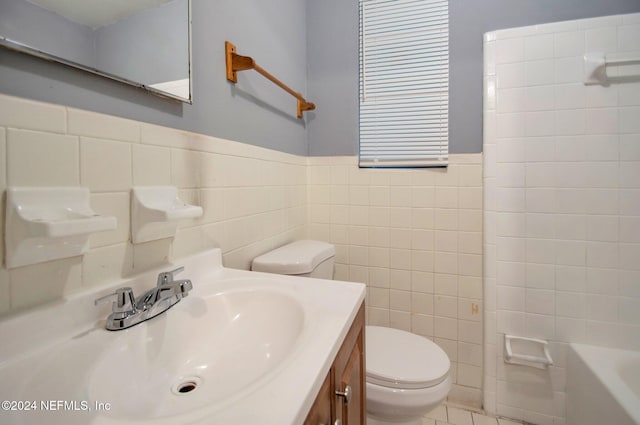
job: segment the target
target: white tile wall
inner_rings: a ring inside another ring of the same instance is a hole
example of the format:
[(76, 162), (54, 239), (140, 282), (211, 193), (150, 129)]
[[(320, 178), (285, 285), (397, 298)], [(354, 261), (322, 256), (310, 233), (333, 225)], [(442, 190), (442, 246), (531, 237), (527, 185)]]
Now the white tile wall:
[[(3, 171), (0, 175), (0, 189), (3, 193), (7, 186), (85, 186), (91, 190), (91, 205), (98, 213), (116, 216), (119, 225), (116, 230), (95, 234), (90, 237), (90, 250), (84, 257), (77, 257), (12, 269), (0, 268), (0, 314), (9, 314), (55, 300), (90, 286), (103, 285), (114, 280), (211, 247), (222, 247), (225, 265), (247, 269), (253, 256), (306, 235), (307, 199), (307, 159), (238, 143), (75, 109), (0, 95), (0, 163)], [(134, 245), (130, 242), (129, 219), (130, 190), (133, 185), (176, 185), (182, 200), (204, 206), (204, 215), (200, 219), (181, 222), (175, 238)], [(4, 242), (4, 224), (0, 236)]]
[[(252, 257), (292, 240), (310, 236), (336, 244), (336, 278), (368, 283), (367, 311), (368, 323), (397, 327), (430, 337), (443, 347), (452, 360), (452, 374), (455, 384), (450, 398), (473, 406), (480, 407), (482, 381), (482, 174), (481, 155), (452, 155), (449, 169), (397, 170), (359, 170), (356, 157), (304, 158), (247, 145), (80, 110), (0, 95), (0, 162), (7, 170), (0, 175), (0, 191), (8, 186), (81, 185), (91, 189), (91, 205), (98, 213), (117, 217), (117, 230), (90, 235), (90, 251), (84, 256), (48, 262), (9, 270), (0, 268), (0, 314), (9, 314), (50, 302), (89, 287), (104, 285), (117, 279), (211, 247), (221, 246), (226, 266), (248, 269)], [(131, 187), (141, 185), (176, 185), (183, 200), (204, 207), (203, 218), (181, 222), (175, 238), (134, 245), (130, 244), (129, 205)], [(636, 320), (630, 311), (628, 320)]]
[[(636, 307), (640, 301), (640, 226), (640, 81), (606, 86), (585, 86), (582, 82), (582, 56), (589, 51), (617, 52), (638, 50), (640, 46), (640, 14), (566, 22), (497, 31), (485, 36), (484, 233), (484, 302), (485, 306), (484, 383), (484, 408), (491, 413), (520, 419), (541, 425), (564, 424), (565, 371), (564, 356), (568, 342), (580, 342), (640, 350), (640, 323)], [(502, 363), (504, 333), (548, 339), (556, 362), (548, 371), (541, 371)]]
[(429, 337), (444, 349), (452, 361), (451, 371), (455, 384), (449, 398), (474, 406), (480, 407), (482, 382), (482, 176), (481, 154), (471, 155), (452, 155), (448, 169), (386, 170), (358, 169), (356, 157), (323, 157), (309, 158), (308, 180), (309, 188), (310, 237), (334, 243), (337, 249), (336, 278), (367, 283), (367, 323), (399, 328)]

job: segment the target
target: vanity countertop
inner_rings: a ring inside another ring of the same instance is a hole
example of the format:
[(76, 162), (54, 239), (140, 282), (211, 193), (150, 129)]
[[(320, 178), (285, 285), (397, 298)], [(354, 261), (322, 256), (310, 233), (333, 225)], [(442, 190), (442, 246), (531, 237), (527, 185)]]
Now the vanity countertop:
[[(76, 294), (60, 302), (0, 320), (0, 399), (12, 402), (0, 414), (3, 424), (197, 424), (244, 425), (254, 423), (265, 425), (302, 424), (364, 299), (365, 288), (362, 284), (261, 273), (223, 268), (220, 249), (213, 249), (182, 259), (171, 265), (113, 283), (107, 288)], [(155, 285), (157, 273), (177, 267), (186, 267), (180, 277), (193, 281), (193, 289), (187, 297), (161, 315), (125, 330), (109, 331), (104, 328), (109, 306), (94, 306), (93, 300), (124, 286), (132, 287), (136, 295)]]

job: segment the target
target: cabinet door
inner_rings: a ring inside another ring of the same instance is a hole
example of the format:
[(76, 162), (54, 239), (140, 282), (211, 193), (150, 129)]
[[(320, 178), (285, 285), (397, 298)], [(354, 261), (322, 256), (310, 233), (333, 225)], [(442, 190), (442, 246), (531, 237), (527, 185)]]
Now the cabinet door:
[(340, 420), (342, 425), (364, 425), (366, 421), (365, 367), (364, 348), (364, 312), (362, 308), (357, 316), (351, 329), (338, 355), (334, 364), (336, 399), (336, 419)]
[(303, 425), (331, 425), (332, 413), (332, 403), (333, 395), (331, 389), (331, 372), (329, 372), (307, 417)]

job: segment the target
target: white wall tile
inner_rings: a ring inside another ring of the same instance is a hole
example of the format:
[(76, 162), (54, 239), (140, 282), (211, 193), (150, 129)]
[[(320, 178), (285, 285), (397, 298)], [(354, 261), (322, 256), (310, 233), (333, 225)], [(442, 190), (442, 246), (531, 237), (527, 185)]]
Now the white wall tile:
[[(525, 82), (527, 86), (548, 85), (554, 83), (554, 60), (544, 59), (546, 60), (538, 60), (527, 62), (526, 61), (524, 66), (525, 70)], [(500, 74), (498, 71), (498, 77)]]
[(554, 34), (544, 34), (524, 38), (524, 60), (536, 60), (550, 58), (554, 57)]
[(133, 142), (140, 142), (140, 124), (135, 121), (97, 113), (69, 108), (68, 111), (68, 133), (77, 135), (93, 137), (97, 138)]
[(500, 139), (497, 141), (498, 153), (496, 160), (498, 163), (507, 162), (524, 162), (525, 158), (525, 141), (524, 137), (519, 139)]
[(506, 88), (498, 90), (496, 98), (497, 109), (498, 113), (521, 112), (527, 110), (527, 100), (526, 93), (524, 88)]
[(570, 32), (564, 32), (555, 34), (554, 39), (554, 57), (563, 57), (578, 56), (584, 54), (585, 36), (583, 31), (572, 31)]
[(453, 340), (457, 340), (458, 336), (457, 319), (436, 316), (434, 320), (434, 336), (448, 339)]
[(587, 239), (591, 241), (612, 242), (618, 241), (619, 237), (619, 216), (593, 215), (587, 216)]
[(93, 191), (99, 192), (112, 191), (128, 191), (132, 185), (132, 163), (131, 144), (128, 143), (82, 137), (80, 140), (80, 179), (82, 185), (89, 188)]
[(545, 289), (549, 290), (554, 289), (555, 283), (554, 265), (550, 264), (544, 264), (526, 263), (525, 270), (526, 274), (525, 285), (528, 288), (541, 289)]
[(11, 186), (77, 186), (80, 182), (79, 155), (79, 143), (77, 137), (48, 133), (9, 129), (7, 133), (7, 184)]
[(586, 293), (618, 296), (618, 270), (607, 268), (602, 268), (588, 267), (586, 270)]
[(459, 340), (463, 342), (471, 343), (476, 344), (482, 344), (483, 338), (482, 326), (482, 322), (476, 321), (458, 320), (458, 326)]
[(532, 213), (553, 213), (560, 208), (558, 208), (558, 201), (559, 197), (556, 190), (549, 188), (527, 188), (525, 192), (526, 194), (526, 211)]
[(619, 115), (618, 119), (619, 131), (622, 133), (640, 133), (640, 120), (637, 119), (640, 113), (640, 107), (624, 107), (619, 109)]
[(132, 182), (134, 186), (165, 185), (170, 185), (171, 177), (171, 151), (166, 148), (140, 144), (132, 145)]
[(586, 95), (586, 106), (589, 108), (593, 108), (618, 107), (618, 87), (613, 86), (591, 85), (584, 86)]
[(618, 191), (619, 199), (619, 211), (622, 216), (640, 216), (640, 190), (634, 189), (627, 189)]
[(571, 135), (584, 134), (586, 129), (587, 123), (586, 124), (587, 115), (585, 110), (559, 110), (554, 112), (555, 130), (551, 134), (562, 136), (563, 135)]
[(524, 91), (526, 110), (529, 111), (541, 111), (553, 109), (556, 101), (554, 86), (534, 86), (532, 87), (527, 87)]
[(608, 268), (614, 268), (618, 267), (619, 249), (618, 244), (609, 242), (587, 242), (586, 260), (586, 264), (591, 267)]
[(514, 38), (512, 39), (505, 39), (496, 41), (495, 46), (495, 60), (497, 64), (516, 62), (521, 62), (524, 58), (524, 41), (520, 38)]
[(496, 67), (496, 87), (500, 89), (525, 86), (526, 80), (524, 71), (525, 69), (525, 64), (521, 62), (515, 62), (517, 63), (498, 64)]
[(618, 46), (617, 39), (617, 27), (604, 27), (602, 28), (598, 28), (588, 29), (586, 32), (586, 51), (591, 52), (603, 52), (616, 51)]
[[(547, 162), (555, 160), (555, 142), (554, 137), (532, 137), (526, 138), (526, 142), (524, 151), (528, 162)], [(523, 159), (521, 162), (525, 162)]]
[(497, 261), (497, 284), (507, 286), (517, 286), (521, 287), (525, 285), (526, 268), (524, 262), (517, 262)]
[[(82, 274), (81, 257), (73, 257), (64, 259), (51, 261), (13, 269), (9, 271), (11, 286), (11, 307), (14, 311), (61, 299), (66, 295), (77, 291), (81, 288)], [(44, 280), (46, 285), (41, 284)]]
[(554, 92), (554, 107), (557, 109), (578, 109), (586, 107), (587, 97), (587, 88), (581, 83), (574, 83), (572, 84), (558, 84), (553, 86)]
[(551, 291), (539, 289), (525, 289), (525, 311), (529, 313), (546, 314), (554, 314), (555, 310), (555, 293)]
[(619, 267), (626, 270), (640, 270), (640, 265), (637, 260), (640, 253), (640, 244), (636, 243), (632, 244), (626, 243), (628, 244), (619, 244)]
[[(616, 134), (618, 131), (619, 122), (618, 121), (618, 110), (615, 108), (603, 108), (599, 109), (587, 109), (586, 114), (587, 125), (586, 130), (588, 134)], [(639, 113), (640, 109), (638, 109)]]
[(556, 183), (556, 168), (553, 163), (528, 163), (526, 166), (526, 186), (531, 188), (540, 187), (553, 187)]
[(555, 60), (555, 84), (581, 83), (584, 77), (583, 72), (583, 57), (579, 57), (559, 58)]
[(118, 227), (114, 230), (104, 232), (94, 233), (90, 235), (89, 240), (91, 248), (119, 244), (123, 244), (128, 241), (130, 232), (130, 194), (127, 190), (126, 192), (102, 193), (92, 193), (90, 202), (91, 207), (97, 214), (116, 217)]
[(556, 293), (555, 300), (556, 315), (564, 317), (579, 318), (584, 318), (586, 313), (586, 294), (570, 292), (559, 292)]
[[(4, 95), (0, 95), (0, 126), (10, 127), (19, 129), (36, 130), (57, 133), (65, 133), (67, 129), (67, 117), (66, 108), (55, 105), (42, 103)], [(33, 118), (38, 116), (38, 120)]]
[(481, 388), (482, 384), (482, 372), (480, 367), (461, 363), (458, 366), (458, 373), (457, 382), (461, 385), (467, 386), (475, 388)]
[(133, 262), (132, 248), (125, 243), (120, 244), (91, 249), (82, 259), (82, 285), (85, 287), (107, 285), (118, 279), (128, 276), (133, 269)]
[(619, 217), (619, 229), (618, 240), (621, 242), (640, 242), (640, 217)]
[(640, 81), (635, 83), (626, 83), (623, 90), (618, 90), (618, 106), (635, 106), (640, 105)]
[(449, 297), (440, 295), (434, 296), (434, 312), (436, 316), (455, 318), (458, 318), (458, 299), (455, 297)]
[(521, 287), (499, 285), (497, 293), (497, 308), (501, 310), (520, 311), (525, 311), (525, 289)]

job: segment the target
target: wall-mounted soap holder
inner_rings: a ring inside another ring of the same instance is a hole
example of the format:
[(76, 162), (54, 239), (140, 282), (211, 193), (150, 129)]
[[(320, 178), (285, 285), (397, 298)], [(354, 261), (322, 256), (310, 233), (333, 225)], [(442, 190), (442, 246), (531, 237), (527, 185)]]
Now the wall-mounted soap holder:
[(166, 238), (175, 237), (179, 220), (200, 217), (203, 213), (202, 207), (187, 204), (178, 198), (176, 187), (168, 186), (152, 186), (148, 187), (136, 187), (132, 189), (131, 223), (132, 229), (132, 243), (139, 243)]
[(7, 194), (5, 242), (6, 246), (6, 266), (10, 268), (81, 255), (88, 251), (88, 240), (91, 233), (116, 229), (117, 222), (115, 217), (97, 215), (89, 205), (90, 193), (88, 189), (79, 187), (51, 187), (49, 188), (8, 188)]
[(548, 342), (540, 339), (515, 336), (506, 334), (504, 338), (505, 346), (504, 361), (507, 363), (528, 366), (541, 369), (545, 369), (549, 366), (554, 364), (548, 348)]

